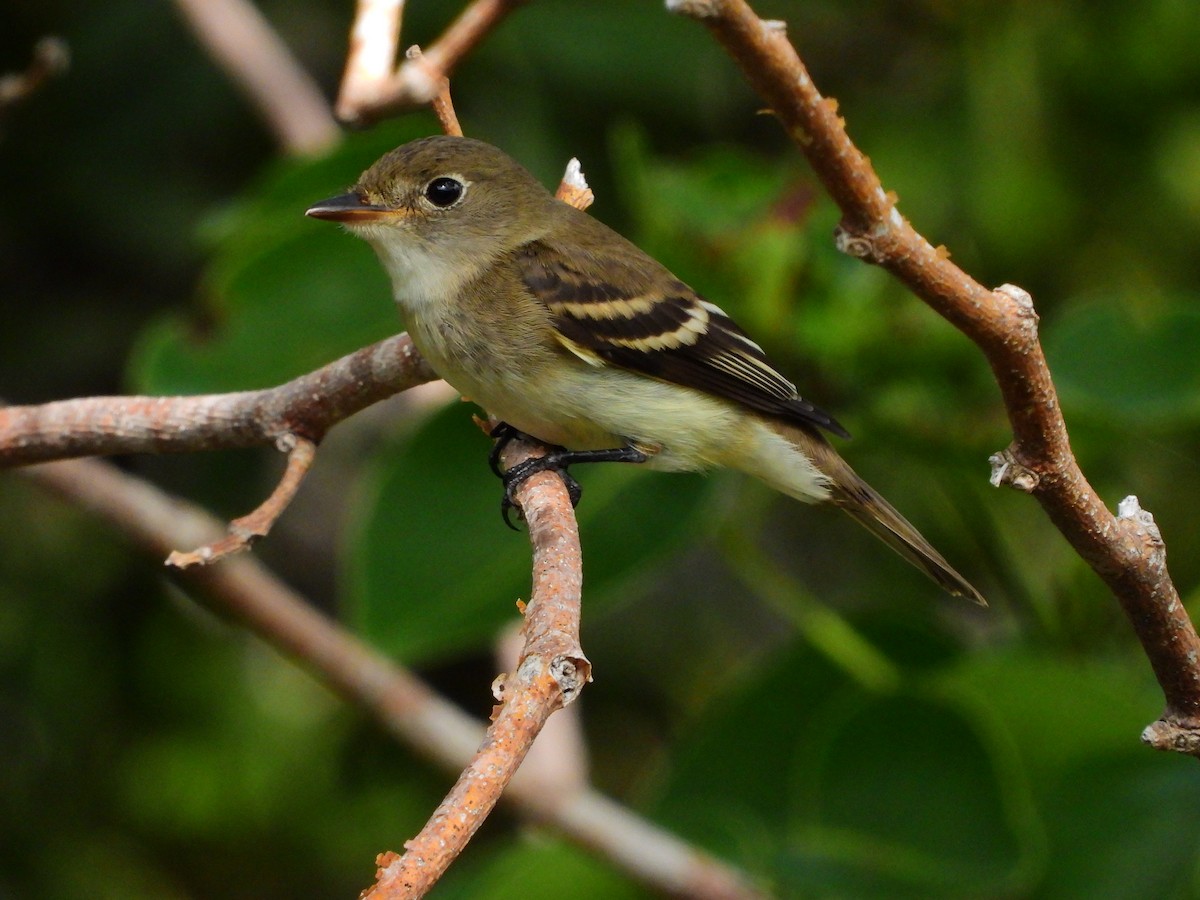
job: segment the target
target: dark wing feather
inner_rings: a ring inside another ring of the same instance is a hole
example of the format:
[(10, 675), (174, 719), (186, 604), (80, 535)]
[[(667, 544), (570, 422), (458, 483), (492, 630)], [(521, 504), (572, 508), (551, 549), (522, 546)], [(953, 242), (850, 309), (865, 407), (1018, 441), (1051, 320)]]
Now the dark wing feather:
[[(776, 370), (759, 347), (719, 307), (708, 302), (632, 245), (620, 259), (572, 258), (558, 249), (541, 242), (529, 245), (518, 254), (517, 263), (521, 279), (532, 294), (551, 311), (560, 339), (574, 352), (734, 401), (763, 413), (796, 423), (818, 426), (843, 437), (850, 436), (834, 418), (798, 395), (796, 387)], [(621, 269), (620, 287), (603, 277), (616, 266)]]

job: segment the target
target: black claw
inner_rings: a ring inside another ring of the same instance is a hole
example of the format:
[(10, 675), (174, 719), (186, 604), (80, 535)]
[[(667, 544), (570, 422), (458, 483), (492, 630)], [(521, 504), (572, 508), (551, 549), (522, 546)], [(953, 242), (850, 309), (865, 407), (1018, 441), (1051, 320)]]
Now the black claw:
[(493, 428), (489, 434), (495, 441), (489, 453), (489, 465), (494, 474), (499, 478), (503, 478), (504, 474), (500, 466), (500, 456), (505, 447), (513, 440), (521, 436), (522, 432), (505, 422), (501, 421)]
[(567, 469), (573, 454), (560, 447), (549, 451), (545, 456), (532, 458), (520, 463), (501, 475), (505, 490), (501, 505), (501, 513), (506, 524), (514, 530), (518, 530), (511, 522), (509, 514), (512, 509), (520, 509), (515, 500), (515, 492), (523, 482), (536, 473), (544, 471), (555, 471), (562, 478), (573, 507), (577, 506), (582, 494), (582, 487)]
[(573, 508), (577, 507), (582, 495), (582, 488), (580, 484), (570, 473), (565, 467), (558, 471), (568, 491), (569, 497)]
[(506, 471), (500, 470), (499, 457), (504, 447), (512, 440), (522, 436), (521, 432), (506, 423), (501, 422), (492, 430), (491, 436), (497, 439), (489, 456), (489, 463), (492, 469), (503, 481), (504, 493), (501, 504), (501, 514), (506, 525), (513, 530), (519, 530), (510, 520), (510, 511), (514, 509), (521, 510), (515, 501), (515, 492), (524, 481), (534, 474), (544, 471), (555, 471), (560, 475), (568, 492), (573, 508), (578, 505), (582, 492), (581, 484), (567, 471), (571, 464), (585, 462), (616, 462), (643, 463), (649, 458), (645, 452), (632, 446), (594, 451), (570, 451), (560, 447), (551, 447), (545, 456), (528, 459)]
[(519, 514), (523, 515), (520, 510), (508, 496), (507, 493), (502, 497), (501, 506), (501, 512), (502, 518), (506, 526), (513, 531), (519, 531), (518, 527), (511, 522), (510, 513), (515, 507)]

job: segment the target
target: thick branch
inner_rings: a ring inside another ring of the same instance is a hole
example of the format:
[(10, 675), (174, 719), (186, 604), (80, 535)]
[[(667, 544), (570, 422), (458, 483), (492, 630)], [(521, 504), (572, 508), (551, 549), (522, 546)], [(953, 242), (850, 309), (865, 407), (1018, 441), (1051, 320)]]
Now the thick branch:
[(0, 468), (79, 456), (130, 453), (182, 452), (270, 445), (290, 433), (318, 442), (331, 426), (370, 405), (396, 393), (437, 378), (406, 335), (398, 335), (358, 351), (317, 370), (274, 388), (225, 394), (172, 397), (119, 396), (75, 399), (34, 406), (0, 407)]
[(883, 266), (981, 348), (997, 379), (1015, 438), (1007, 457), (1058, 529), (1113, 591), (1134, 627), (1166, 696), (1165, 716), (1147, 736), (1157, 745), (1196, 753), (1200, 738), (1200, 643), (1167, 572), (1163, 547), (1135, 517), (1114, 517), (1088, 483), (1073, 457), (1058, 400), (1037, 334), (1037, 317), (1029, 294), (1011, 286), (989, 291), (949, 261), (949, 255), (920, 236), (896, 209), (894, 196), (884, 191), (868, 159), (850, 141), (834, 101), (821, 97), (780, 23), (762, 21), (743, 0), (667, 0), (670, 9), (700, 20), (736, 61), (803, 152), (843, 214), (837, 242), (848, 253)]

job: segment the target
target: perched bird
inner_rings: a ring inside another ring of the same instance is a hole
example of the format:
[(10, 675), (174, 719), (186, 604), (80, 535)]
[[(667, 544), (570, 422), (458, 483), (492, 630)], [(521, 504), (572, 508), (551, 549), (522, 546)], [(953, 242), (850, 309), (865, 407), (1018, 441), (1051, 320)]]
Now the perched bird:
[(566, 450), (509, 475), (508, 485), (546, 466), (609, 460), (642, 463), (654, 469), (676, 471), (725, 466), (748, 473), (797, 500), (838, 505), (950, 593), (986, 605), (981, 595), (888, 503), (851, 469), (821, 433), (849, 436), (832, 417), (801, 396), (754, 342), (723, 312), (626, 239), (587, 214), (555, 198), (524, 168), (493, 145), (462, 137), (436, 136), (410, 142), (388, 153), (366, 171), (349, 193), (318, 203), (307, 211), (308, 216), (338, 222), (373, 246), (387, 272), (415, 345), (444, 380), (513, 428)]

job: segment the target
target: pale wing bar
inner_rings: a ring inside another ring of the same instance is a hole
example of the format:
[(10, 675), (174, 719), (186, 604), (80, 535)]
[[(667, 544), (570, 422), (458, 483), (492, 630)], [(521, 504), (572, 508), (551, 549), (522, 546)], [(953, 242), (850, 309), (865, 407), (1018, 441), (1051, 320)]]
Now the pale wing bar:
[(587, 277), (560, 256), (541, 252), (523, 254), (520, 261), (523, 284), (554, 314), (554, 324), (565, 341), (577, 354), (580, 348), (614, 364), (741, 403), (760, 412), (848, 437), (848, 433), (832, 416), (798, 396), (796, 387), (773, 367), (761, 349), (719, 307), (703, 299), (687, 285), (671, 277), (647, 284), (634, 296), (606, 282)]

